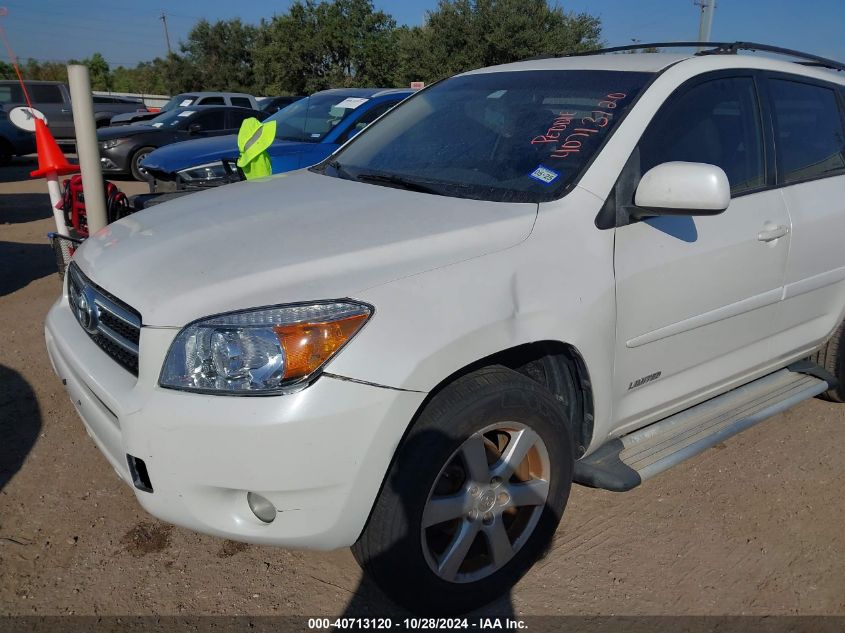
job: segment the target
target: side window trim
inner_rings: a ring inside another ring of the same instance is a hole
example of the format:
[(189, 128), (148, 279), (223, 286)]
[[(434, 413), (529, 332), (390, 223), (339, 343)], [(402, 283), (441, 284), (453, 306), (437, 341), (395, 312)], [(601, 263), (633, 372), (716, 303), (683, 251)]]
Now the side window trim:
[(813, 77), (808, 77), (780, 71), (758, 71), (762, 78), (762, 82), (765, 86), (765, 94), (767, 102), (767, 107), (770, 113), (772, 132), (772, 144), (774, 156), (772, 164), (775, 166), (776, 178), (770, 188), (781, 188), (827, 178), (845, 175), (845, 168), (832, 172), (785, 183), (780, 176), (781, 167), (777, 152), (777, 139), (775, 126), (774, 103), (769, 87), (772, 80), (784, 80), (832, 90), (836, 98), (840, 117), (840, 123), (845, 130), (845, 86)]
[[(731, 192), (732, 199), (766, 190), (774, 180), (773, 174), (771, 174), (773, 163), (769, 161), (769, 153), (768, 149), (770, 138), (767, 132), (767, 125), (762, 104), (762, 97), (758, 79), (759, 73), (753, 69), (730, 69), (702, 74), (688, 80), (679, 86), (661, 105), (655, 117), (659, 116), (663, 110), (672, 106), (689, 92), (705, 84), (716, 81), (734, 79), (751, 79), (754, 89), (753, 93), (757, 103), (757, 111), (760, 127), (759, 131), (763, 152), (763, 185), (737, 192)], [(652, 119), (638, 141), (637, 146), (638, 148), (649, 131), (654, 120)]]
[[(734, 199), (768, 190), (775, 187), (775, 156), (773, 119), (768, 102), (768, 96), (763, 76), (765, 71), (754, 69), (728, 69), (707, 72), (688, 79), (676, 87), (673, 91), (661, 104), (656, 112), (655, 117), (666, 107), (670, 106), (689, 91), (705, 83), (712, 81), (736, 78), (751, 78), (754, 84), (761, 130), (761, 140), (763, 148), (764, 185), (751, 189), (732, 194), (730, 198)], [(595, 220), (596, 227), (602, 230), (621, 227), (639, 220), (632, 220), (625, 209), (633, 203), (633, 196), (642, 174), (633, 174), (634, 164), (639, 162), (631, 159), (640, 152), (640, 145), (654, 120), (653, 117), (645, 127), (611, 191)]]

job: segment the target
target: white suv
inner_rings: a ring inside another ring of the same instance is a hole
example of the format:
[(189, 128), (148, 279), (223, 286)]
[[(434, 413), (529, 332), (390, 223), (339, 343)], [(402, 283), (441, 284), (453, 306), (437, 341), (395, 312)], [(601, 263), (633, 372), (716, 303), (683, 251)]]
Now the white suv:
[(185, 197), (115, 222), (86, 241), (74, 256), (63, 295), (48, 314), (46, 336), (50, 356), (91, 436), (146, 510), (163, 520), (225, 538), (297, 548), (351, 547), (362, 566), (396, 601), (421, 612), (458, 612), (486, 602), (511, 587), (542, 553), (559, 522), (573, 482), (623, 491), (796, 402), (815, 396), (842, 403), (845, 371), (845, 74), (829, 68), (736, 53), (735, 45), (701, 55), (605, 54), (533, 60), (469, 72), (435, 84), (408, 99), (316, 167)]

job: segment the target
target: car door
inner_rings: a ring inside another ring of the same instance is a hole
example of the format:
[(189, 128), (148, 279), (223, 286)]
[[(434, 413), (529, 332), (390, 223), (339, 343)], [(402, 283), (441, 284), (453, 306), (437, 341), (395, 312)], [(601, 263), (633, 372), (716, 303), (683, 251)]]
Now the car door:
[(837, 86), (789, 75), (769, 75), (767, 84), (772, 110), (777, 151), (778, 183), (792, 220), (793, 228), (785, 284), (781, 332), (775, 340), (779, 353), (786, 355), (798, 354), (819, 343), (837, 326), (845, 310), (845, 126), (842, 109), (844, 92), (837, 94)]
[(249, 118), (257, 118), (261, 120), (266, 117), (262, 114), (250, 109), (235, 109), (227, 111), (226, 116), (227, 116), (225, 126), (228, 133), (236, 133), (239, 131), (243, 121)]
[(33, 106), (41, 111), (47, 118), (49, 127), (56, 139), (74, 139), (75, 135), (70, 100), (66, 99), (60, 86), (55, 84), (26, 83)]
[(226, 128), (226, 110), (222, 109), (216, 109), (208, 111), (200, 111), (189, 118), (185, 125), (190, 132), (192, 137), (204, 137), (221, 135), (231, 133)]
[(790, 239), (788, 215), (780, 192), (770, 187), (772, 175), (767, 172), (767, 138), (772, 130), (761, 104), (754, 73), (706, 75), (685, 84), (662, 106), (642, 137), (627, 166), (629, 180), (636, 184), (640, 175), (658, 164), (675, 160), (714, 164), (726, 171), (733, 195), (727, 211), (715, 216), (667, 216), (635, 222), (616, 230), (615, 262), (618, 323), (614, 382), (617, 405), (614, 417), (619, 429), (642, 425), (703, 400), (743, 380), (771, 363), (770, 337), (776, 333)]

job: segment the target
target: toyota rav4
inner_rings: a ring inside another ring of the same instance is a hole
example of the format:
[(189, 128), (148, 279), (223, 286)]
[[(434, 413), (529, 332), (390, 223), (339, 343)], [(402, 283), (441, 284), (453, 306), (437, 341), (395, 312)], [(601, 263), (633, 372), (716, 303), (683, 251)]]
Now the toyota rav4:
[(388, 112), (318, 166), (185, 197), (120, 220), (89, 238), (75, 254), (62, 295), (46, 318), (46, 341), (51, 358), (92, 438), (147, 511), (165, 521), (225, 538), (296, 548), (351, 548), (364, 569), (394, 600), (421, 612), (468, 610), (509, 589), (544, 551), (561, 518), (573, 482), (624, 491), (805, 398), (845, 401), (845, 340), (845, 65), (795, 52), (792, 60), (736, 53), (744, 45), (720, 45), (696, 54), (647, 54), (552, 57), (475, 70), (434, 84)]

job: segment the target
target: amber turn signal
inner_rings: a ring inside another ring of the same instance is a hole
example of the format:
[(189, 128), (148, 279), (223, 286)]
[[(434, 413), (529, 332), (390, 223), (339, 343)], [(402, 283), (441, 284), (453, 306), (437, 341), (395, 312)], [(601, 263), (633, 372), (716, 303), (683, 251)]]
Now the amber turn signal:
[(300, 378), (308, 375), (315, 371), (346, 343), (360, 328), (368, 318), (369, 314), (358, 314), (335, 321), (320, 323), (305, 323), (274, 326), (273, 329), (285, 350), (285, 367), (284, 380)]

